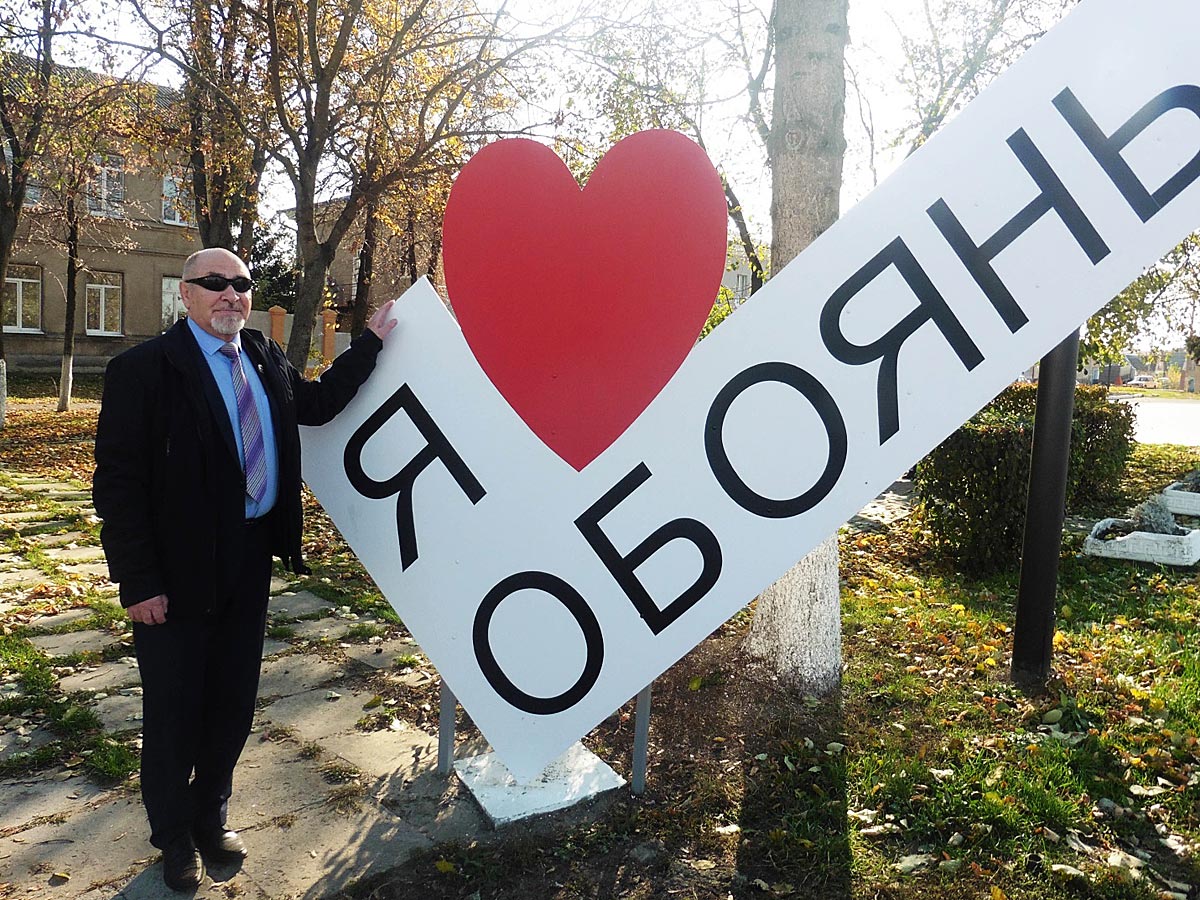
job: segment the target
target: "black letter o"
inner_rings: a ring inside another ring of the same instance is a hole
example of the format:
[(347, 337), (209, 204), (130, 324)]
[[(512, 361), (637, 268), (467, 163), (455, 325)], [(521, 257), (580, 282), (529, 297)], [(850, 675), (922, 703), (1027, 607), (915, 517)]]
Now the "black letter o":
[[(527, 571), (507, 577), (490, 590), (478, 607), (473, 627), (473, 645), (480, 668), (488, 682), (499, 695), (511, 705), (526, 712), (539, 715), (555, 714), (574, 706), (589, 692), (598, 678), (603, 660), (603, 636), (597, 619), (580, 593), (562, 579), (545, 572)], [(584, 637), (587, 649), (584, 669), (576, 682), (565, 692), (553, 697), (537, 697), (522, 691), (502, 671), (491, 648), (489, 633), (492, 618), (500, 603), (512, 594), (521, 589), (539, 590), (556, 598), (574, 617)]]
[[(805, 512), (815, 506), (832, 490), (843, 470), (847, 456), (848, 440), (844, 421), (832, 396), (814, 376), (796, 366), (782, 362), (767, 362), (750, 367), (733, 377), (718, 394), (712, 405), (706, 422), (705, 449), (710, 466), (719, 484), (732, 500), (751, 513), (766, 518), (790, 518)], [(784, 499), (775, 499), (762, 496), (750, 488), (736, 472), (724, 447), (723, 430), (726, 417), (734, 400), (752, 385), (767, 381), (776, 381), (792, 387), (809, 400), (825, 427), (829, 443), (827, 463), (819, 479), (810, 489), (795, 497)]]

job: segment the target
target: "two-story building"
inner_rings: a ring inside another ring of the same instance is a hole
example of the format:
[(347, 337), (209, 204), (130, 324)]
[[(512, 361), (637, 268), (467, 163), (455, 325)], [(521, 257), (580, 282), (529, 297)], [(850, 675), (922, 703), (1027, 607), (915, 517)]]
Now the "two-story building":
[[(181, 176), (148, 167), (131, 168), (120, 154), (101, 154), (94, 159), (95, 173), (86, 196), (87, 213), (80, 227), (80, 257), (83, 269), (78, 280), (75, 353), (75, 371), (99, 371), (113, 355), (163, 331), (182, 313), (179, 288), (183, 260), (201, 246), (197, 229), (189, 223), (185, 207), (175, 199), (181, 194)], [(66, 309), (67, 251), (64, 243), (52, 237), (65, 228), (42, 218), (55, 215), (36, 185), (23, 208), (18, 235), (3, 288), (2, 314), (9, 371), (57, 369), (61, 359)]]
[[(197, 230), (191, 223), (191, 203), (182, 169), (170, 166), (138, 146), (121, 153), (119, 141), (97, 142), (85, 190), (77, 194), (76, 208), (80, 211), (78, 254), (82, 268), (77, 278), (75, 327), (75, 371), (99, 371), (113, 355), (165, 330), (182, 313), (179, 288), (183, 260), (201, 246)], [(19, 221), (17, 236), (0, 296), (0, 316), (9, 371), (57, 370), (61, 361), (66, 314), (67, 250), (63, 197), (47, 186), (63, 181), (47, 169), (54, 164), (48, 159), (37, 160)], [(59, 66), (60, 75), (80, 85), (112, 84), (103, 76), (85, 70)], [(31, 66), (30, 60), (9, 54), (0, 59), (8, 74)], [(167, 88), (155, 88), (153, 96), (157, 106), (178, 102), (178, 94)], [(20, 79), (5, 79), (3, 84), (21, 84)]]

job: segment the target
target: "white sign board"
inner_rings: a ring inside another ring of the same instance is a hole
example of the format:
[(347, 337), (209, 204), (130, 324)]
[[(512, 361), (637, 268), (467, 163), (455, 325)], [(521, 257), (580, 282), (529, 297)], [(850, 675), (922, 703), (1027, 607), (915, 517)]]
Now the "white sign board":
[(583, 471), (576, 471), (536, 438), (493, 387), (430, 286), (420, 282), (397, 305), (399, 322), (368, 385), (334, 423), (304, 432), (304, 477), (402, 618), (512, 773), (526, 780), (677, 660), (841, 524), (1200, 223), (1200, 5), (1193, 0), (1087, 0), (887, 181), (820, 238), (695, 350), (637, 421)]

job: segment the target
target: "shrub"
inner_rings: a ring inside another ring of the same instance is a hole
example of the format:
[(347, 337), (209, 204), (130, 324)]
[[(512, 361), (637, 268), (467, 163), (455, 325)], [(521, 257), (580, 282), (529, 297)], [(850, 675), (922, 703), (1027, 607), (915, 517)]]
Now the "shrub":
[[(1018, 383), (1009, 387), (920, 462), (916, 469), (916, 486), (923, 505), (924, 520), (938, 549), (955, 557), (961, 569), (977, 576), (1009, 568), (1018, 562), (1022, 545), (1037, 386)], [(1076, 500), (1090, 502), (1115, 495), (1133, 442), (1133, 409), (1125, 404), (1109, 403), (1105, 386), (1080, 386), (1076, 388), (1066, 506), (1070, 509)]]
[(1161, 496), (1152, 496), (1132, 509), (1129, 514), (1129, 520), (1133, 530), (1143, 532), (1167, 535), (1177, 535), (1184, 532), (1178, 526), (1172, 513), (1163, 500)]

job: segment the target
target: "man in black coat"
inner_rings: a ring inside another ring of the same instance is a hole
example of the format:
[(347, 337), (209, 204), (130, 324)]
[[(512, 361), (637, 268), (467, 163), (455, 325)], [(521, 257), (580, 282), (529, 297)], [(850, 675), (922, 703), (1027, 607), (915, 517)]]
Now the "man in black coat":
[(273, 556), (279, 556), (294, 572), (306, 572), (301, 556), (300, 442), (297, 424), (322, 425), (343, 409), (371, 373), (384, 338), (394, 326), (388, 303), (373, 315), (367, 329), (316, 383), (305, 380), (274, 343), (244, 326), (251, 305), (249, 272), (240, 258), (217, 247), (194, 253), (184, 264), (181, 294), (189, 315), (165, 333), (115, 357), (107, 367), (95, 449), (94, 503), (104, 522), (101, 535), (111, 574), (131, 621), (143, 688), (142, 794), (151, 828), (151, 842), (163, 851), (163, 878), (175, 891), (196, 887), (204, 877), (203, 861), (238, 864), (247, 852), (239, 836), (225, 827), (233, 770), (253, 723)]

